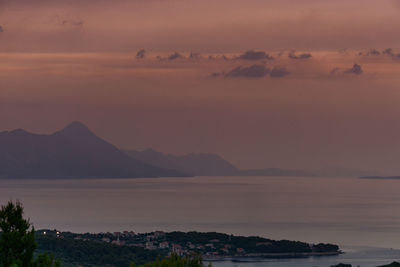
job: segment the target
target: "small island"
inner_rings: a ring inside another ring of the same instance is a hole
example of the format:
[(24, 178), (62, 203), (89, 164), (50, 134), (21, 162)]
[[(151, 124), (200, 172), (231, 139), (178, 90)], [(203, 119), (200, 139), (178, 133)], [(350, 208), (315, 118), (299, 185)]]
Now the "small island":
[(358, 178), (363, 179), (375, 179), (390, 180), (395, 180), (400, 179), (400, 176), (363, 176)]
[(279, 241), (255, 236), (248, 237), (231, 235), (214, 232), (168, 232), (158, 231), (147, 233), (135, 233), (131, 231), (92, 234), (88, 233), (82, 234), (52, 230), (41, 230), (36, 232), (36, 237), (39, 252), (49, 252), (62, 259), (64, 263), (73, 263), (77, 262), (95, 265), (104, 265), (111, 264), (115, 266), (127, 266), (128, 262), (145, 263), (160, 258), (164, 258), (172, 254), (183, 256), (198, 254), (205, 260), (211, 261), (216, 260), (242, 260), (248, 258), (291, 258), (300, 257), (337, 255), (342, 253), (337, 245), (331, 244), (310, 244), (298, 241), (280, 240)]

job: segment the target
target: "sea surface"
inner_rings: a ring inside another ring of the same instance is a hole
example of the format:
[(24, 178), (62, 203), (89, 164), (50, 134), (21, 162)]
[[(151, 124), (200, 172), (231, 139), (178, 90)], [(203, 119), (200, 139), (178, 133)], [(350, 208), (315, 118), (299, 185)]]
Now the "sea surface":
[(364, 247), (344, 247), (345, 253), (338, 256), (327, 256), (290, 259), (255, 259), (251, 261), (229, 261), (211, 262), (214, 267), (231, 267), (235, 266), (240, 267), (240, 266), (247, 267), (322, 267), (329, 267), (341, 263), (351, 264), (354, 267), (358, 266), (363, 267), (374, 267), (388, 264), (394, 261), (398, 261), (400, 257), (400, 250), (395, 250), (378, 248)]
[[(338, 256), (338, 260), (349, 261), (348, 257), (366, 259), (365, 255), (369, 256), (368, 263), (363, 262), (362, 266), (375, 266), (375, 261), (384, 253), (383, 257), (400, 260), (400, 253), (395, 249), (400, 249), (400, 180), (377, 180), (371, 179), (319, 177), (195, 177), (189, 178), (96, 179), (72, 180), (0, 180), (0, 203), (5, 203), (9, 200), (20, 200), (24, 205), (26, 214), (37, 229), (47, 228), (75, 232), (110, 232), (128, 230), (138, 232), (145, 232), (157, 230), (169, 231), (178, 230), (214, 231), (242, 235), (256, 235), (274, 239), (298, 240), (313, 243), (326, 242), (339, 244), (348, 253)], [(224, 262), (214, 263), (216, 267), (233, 266), (328, 266), (331, 258), (324, 257), (325, 263), (318, 263), (322, 258), (314, 258), (246, 263), (240, 262)]]

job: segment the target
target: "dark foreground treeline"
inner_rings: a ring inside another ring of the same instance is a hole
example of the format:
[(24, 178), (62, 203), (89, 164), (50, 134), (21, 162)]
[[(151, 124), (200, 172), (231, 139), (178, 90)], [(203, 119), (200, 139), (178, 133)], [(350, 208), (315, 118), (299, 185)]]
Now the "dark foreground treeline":
[(57, 238), (56, 236), (42, 234), (37, 232), (35, 236), (38, 245), (37, 249), (39, 253), (46, 253), (54, 255), (56, 258), (61, 259), (63, 266), (77, 266), (78, 264), (84, 266), (107, 266), (126, 267), (133, 263), (138, 265), (148, 263), (167, 256), (168, 255), (154, 251), (139, 247), (123, 246), (119, 246), (108, 243), (102, 242), (82, 240), (77, 240), (70, 237)]

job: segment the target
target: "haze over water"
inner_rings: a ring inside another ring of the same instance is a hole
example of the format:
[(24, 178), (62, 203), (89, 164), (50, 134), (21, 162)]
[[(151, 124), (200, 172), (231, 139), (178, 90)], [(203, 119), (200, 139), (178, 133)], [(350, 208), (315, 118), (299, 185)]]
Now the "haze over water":
[(400, 217), (398, 210), (400, 203), (399, 187), (400, 181), (392, 180), (369, 180), (354, 178), (292, 177), (196, 177), (190, 178), (97, 179), (85, 180), (0, 180), (0, 202), (18, 199), (24, 204), (26, 213), (30, 218), (36, 229), (47, 228), (77, 232), (91, 232), (132, 230), (136, 232), (144, 232), (156, 230), (172, 231), (179, 230), (215, 231), (243, 235), (256, 235), (274, 239), (288, 239), (315, 243), (320, 242), (330, 242), (345, 246), (351, 245), (394, 248), (400, 248)]

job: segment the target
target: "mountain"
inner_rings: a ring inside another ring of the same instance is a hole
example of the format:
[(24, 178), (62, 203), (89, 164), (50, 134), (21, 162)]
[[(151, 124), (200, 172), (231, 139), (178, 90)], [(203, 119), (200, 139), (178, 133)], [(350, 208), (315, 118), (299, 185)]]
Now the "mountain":
[(276, 168), (254, 169), (242, 170), (238, 168), (218, 155), (205, 153), (193, 153), (179, 156), (158, 152), (152, 149), (147, 149), (143, 151), (129, 150), (125, 151), (128, 155), (137, 160), (153, 165), (171, 169), (176, 169), (186, 173), (189, 173), (196, 176), (313, 176), (314, 174), (310, 172), (299, 170), (289, 170)]
[(334, 177), (351, 177), (370, 176), (384, 176), (379, 171), (371, 170), (362, 170), (354, 168), (349, 168), (341, 166), (325, 166), (324, 168), (315, 171), (317, 175), (321, 176)]
[(125, 151), (128, 155), (135, 159), (142, 161), (146, 163), (166, 168), (176, 169), (186, 173), (198, 176), (218, 176), (235, 175), (238, 173), (239, 169), (218, 155), (206, 153), (193, 153), (180, 156), (168, 154), (163, 154), (152, 149), (148, 149), (143, 151), (129, 150)]
[(5, 178), (113, 178), (136, 177), (188, 176), (185, 173), (171, 169), (151, 165), (132, 158), (121, 151), (113, 145), (98, 137), (93, 133), (83, 124), (79, 122), (73, 122), (61, 130), (49, 135), (39, 134), (34, 134), (20, 129), (11, 131), (0, 132), (0, 177)]
[(316, 175), (312, 172), (307, 171), (303, 170), (292, 170), (276, 168), (263, 168), (261, 169), (253, 169), (241, 170), (239, 171), (240, 175), (245, 176), (296, 176), (303, 177), (314, 176)]

